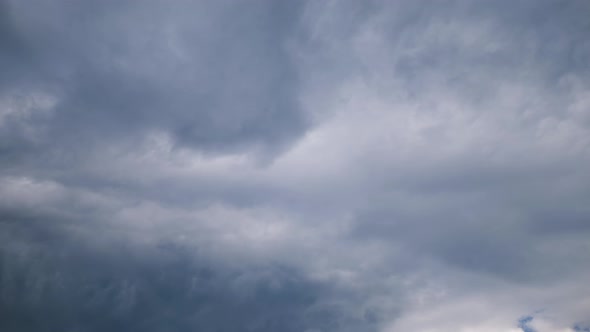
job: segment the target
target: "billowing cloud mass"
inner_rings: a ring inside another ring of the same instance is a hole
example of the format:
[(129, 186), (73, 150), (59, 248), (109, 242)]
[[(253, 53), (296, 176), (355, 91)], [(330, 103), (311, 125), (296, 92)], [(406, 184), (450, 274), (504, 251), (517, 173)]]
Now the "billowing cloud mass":
[(570, 332), (590, 330), (590, 2), (584, 0), (462, 1), (255, 1), (2, 0), (0, 6), (0, 331), (129, 331), (440, 332)]

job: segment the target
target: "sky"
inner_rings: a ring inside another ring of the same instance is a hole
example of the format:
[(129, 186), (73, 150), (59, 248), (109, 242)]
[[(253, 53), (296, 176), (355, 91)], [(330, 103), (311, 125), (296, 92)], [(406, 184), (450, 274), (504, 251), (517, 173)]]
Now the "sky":
[(0, 330), (16, 332), (112, 332), (135, 331), (158, 332), (569, 332), (590, 331), (590, 35), (590, 2), (585, 0), (380, 1), (186, 0), (0, 0)]

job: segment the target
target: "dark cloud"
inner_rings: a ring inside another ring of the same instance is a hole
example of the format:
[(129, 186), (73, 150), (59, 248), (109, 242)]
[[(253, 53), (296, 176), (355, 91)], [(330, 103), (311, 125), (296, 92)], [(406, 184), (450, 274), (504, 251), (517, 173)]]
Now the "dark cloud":
[[(347, 310), (354, 298), (345, 296), (332, 285), (306, 279), (298, 271), (276, 264), (239, 269), (227, 267), (200, 256), (198, 248), (183, 247), (174, 242), (166, 241), (144, 244), (133, 244), (123, 239), (93, 235), (79, 225), (60, 226), (59, 220), (48, 218), (2, 214), (0, 224), (3, 242), (0, 260), (0, 307), (3, 313), (0, 325), (1, 330), (20, 331), (44, 331), (65, 330), (88, 331), (125, 331), (132, 329), (151, 331), (275, 331), (339, 331), (374, 330), (374, 322), (370, 312), (358, 318), (351, 318)], [(345, 307), (330, 305), (334, 299), (344, 303)]]
[(573, 330), (577, 332), (578, 331), (590, 331), (590, 328), (588, 327), (584, 327), (576, 324), (575, 326), (574, 324)]
[[(8, 119), (17, 122), (27, 121), (28, 127), (39, 132), (39, 139), (29, 143), (38, 147), (37, 153), (84, 154), (91, 145), (107, 145), (116, 140), (138, 139), (151, 131), (168, 133), (179, 144), (213, 152), (258, 145), (263, 149), (272, 151), (288, 142), (305, 128), (305, 118), (297, 103), (298, 80), (289, 53), (289, 42), (301, 5), (260, 1), (247, 4), (221, 2), (214, 4), (183, 2), (171, 7), (160, 2), (143, 3), (106, 1), (82, 4), (67, 2), (24, 4), (15, 2), (5, 4), (2, 33), (6, 51), (3, 72), (14, 72), (11, 90), (5, 90), (4, 95), (30, 100), (37, 94), (45, 94), (55, 99), (44, 116), (31, 115), (28, 119)], [(12, 135), (26, 136), (25, 129)], [(15, 62), (27, 62), (14, 70)]]
[(587, 315), (590, 290), (582, 277), (588, 274), (590, 178), (585, 166), (590, 160), (590, 51), (587, 1), (386, 2), (190, 1), (74, 1), (0, 1), (0, 264), (1, 308), (0, 329), (19, 331), (45, 330), (252, 331), (507, 331), (515, 329), (514, 317), (544, 304), (547, 314), (523, 317), (516, 326), (524, 331), (582, 330)]

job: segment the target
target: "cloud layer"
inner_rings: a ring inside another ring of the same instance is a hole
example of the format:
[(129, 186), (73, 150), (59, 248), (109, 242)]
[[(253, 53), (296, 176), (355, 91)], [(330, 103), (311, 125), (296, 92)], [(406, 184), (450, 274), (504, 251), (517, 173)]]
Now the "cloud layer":
[(589, 4), (585, 1), (447, 1), (443, 2), (339, 1), (310, 2), (162, 1), (34, 1), (0, 1), (0, 261), (0, 312), (0, 329), (15, 331), (346, 331), (585, 331), (590, 325), (590, 288), (585, 278), (590, 272), (590, 79)]

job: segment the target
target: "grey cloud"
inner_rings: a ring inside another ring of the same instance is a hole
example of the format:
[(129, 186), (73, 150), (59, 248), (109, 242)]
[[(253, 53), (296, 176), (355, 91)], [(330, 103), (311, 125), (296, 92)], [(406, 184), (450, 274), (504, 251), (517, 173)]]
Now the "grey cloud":
[[(421, 103), (411, 111), (437, 124), (416, 139), (427, 139), (426, 145), (417, 145), (406, 160), (396, 156), (396, 147), (385, 151), (391, 154), (373, 156), (372, 163), (382, 163), (372, 175), (388, 192), (373, 193), (378, 203), (367, 203), (368, 214), (359, 210), (357, 235), (403, 242), (413, 253), (418, 249), (469, 269), (482, 270), (512, 278), (531, 281), (549, 274), (544, 269), (554, 269), (554, 278), (562, 278), (561, 259), (536, 247), (544, 239), (531, 234), (532, 230), (552, 232), (570, 229), (583, 231), (588, 215), (579, 209), (584, 205), (589, 178), (577, 168), (586, 163), (587, 144), (581, 155), (565, 153), (563, 149), (542, 145), (536, 132), (544, 119), (555, 117), (580, 127), (582, 138), (587, 137), (588, 127), (565, 111), (576, 100), (556, 82), (569, 76), (588, 84), (587, 67), (578, 56), (588, 50), (579, 44), (587, 32), (581, 14), (586, 6), (581, 3), (564, 4), (555, 2), (532, 3), (520, 2), (507, 13), (506, 5), (446, 4), (434, 9), (393, 4), (366, 24), (372, 33), (369, 40), (375, 51), (355, 48), (354, 40), (335, 51), (372, 60), (358, 75), (364, 75), (366, 84), (375, 89), (398, 87), (406, 90), (402, 97), (404, 103)], [(521, 104), (520, 96), (504, 105), (500, 102), (502, 85), (514, 82), (533, 88), (525, 98), (541, 98), (545, 104)], [(439, 104), (450, 100), (459, 106), (466, 122), (456, 127), (443, 115), (439, 126), (437, 117), (445, 112)], [(572, 269), (580, 262), (576, 240), (568, 248)], [(464, 141), (459, 137), (472, 126), (478, 128)], [(384, 115), (405, 112), (392, 106)], [(456, 144), (458, 149), (451, 152), (446, 145)], [(560, 212), (549, 213), (547, 206), (552, 206)], [(413, 20), (396, 19), (408, 14)], [(525, 117), (527, 107), (533, 115)], [(551, 36), (555, 43), (545, 42)]]
[(42, 320), (54, 327), (90, 331), (107, 329), (301, 331), (507, 330), (516, 328), (514, 318), (543, 302), (554, 316), (523, 317), (517, 324), (524, 331), (572, 328), (573, 322), (584, 322), (589, 288), (580, 278), (589, 272), (588, 255), (590, 178), (585, 167), (590, 160), (590, 76), (587, 14), (590, 10), (586, 1), (389, 2), (385, 1), (275, 2), (178, 2), (173, 5), (159, 1), (31, 2), (1, 2), (0, 14), (0, 136), (0, 199), (3, 309), (12, 313), (0, 326), (17, 330), (38, 329)]
[[(3, 314), (0, 324), (1, 329), (16, 331), (52, 331), (56, 329), (90, 331), (142, 329), (148, 331), (237, 331), (338, 331), (375, 330), (375, 323), (370, 312), (357, 318), (351, 317), (348, 311), (354, 299), (330, 284), (308, 280), (297, 271), (277, 264), (236, 269), (200, 256), (198, 249), (185, 247), (166, 241), (147, 244), (131, 244), (123, 239), (105, 238), (92, 238), (90, 234), (61, 227), (58, 221), (46, 216), (27, 217), (3, 214), (0, 225), (2, 232), (2, 253), (0, 260), (0, 304)], [(330, 301), (346, 305), (332, 305)]]
[(69, 149), (84, 154), (78, 143), (107, 145), (114, 140), (132, 139), (151, 131), (162, 131), (170, 134), (178, 144), (216, 151), (257, 144), (272, 151), (289, 141), (305, 128), (305, 117), (300, 110), (296, 98), (298, 80), (291, 63), (288, 45), (301, 5), (260, 1), (242, 5), (220, 2), (215, 4), (183, 2), (172, 7), (156, 1), (141, 4), (130, 2), (93, 2), (85, 5), (66, 2), (26, 4), (15, 2), (4, 4), (4, 15), (11, 19), (3, 21), (8, 57), (21, 58), (14, 52), (28, 52), (29, 62), (16, 72), (25, 82), (12, 88), (26, 96), (32, 88), (54, 96), (58, 100), (51, 108), (50, 115), (37, 121), (35, 128), (43, 133), (40, 151)]
[(588, 327), (584, 327), (577, 324), (575, 326), (574, 324), (573, 330), (577, 332), (578, 331), (586, 331), (590, 330), (590, 328)]

